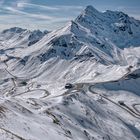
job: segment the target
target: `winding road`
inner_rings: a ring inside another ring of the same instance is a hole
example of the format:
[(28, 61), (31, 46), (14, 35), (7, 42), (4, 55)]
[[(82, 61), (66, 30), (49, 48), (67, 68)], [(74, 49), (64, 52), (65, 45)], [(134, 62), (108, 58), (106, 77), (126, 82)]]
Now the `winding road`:
[(131, 106), (136, 109), (135, 110), (135, 111), (125, 104), (123, 105), (119, 105), (121, 104), (117, 103), (114, 101), (105, 96), (106, 95), (100, 94), (92, 90), (92, 88), (96, 85), (90, 85), (89, 87), (89, 91), (93, 94), (97, 94), (98, 95), (102, 98), (105, 99), (110, 102), (114, 104), (115, 105), (116, 105), (122, 109), (126, 111), (134, 117), (140, 119), (140, 112), (138, 112), (138, 111), (135, 107), (136, 105), (140, 105), (140, 104), (135, 104)]
[[(14, 94), (10, 97), (16, 97), (26, 93), (37, 91), (42, 91), (46, 94), (42, 97), (39, 98), (46, 98), (47, 96), (47, 99), (61, 97), (74, 94), (76, 90), (77, 91), (84, 92), (86, 95), (86, 91), (84, 90), (84, 86), (88, 86), (88, 91), (95, 95), (95, 94), (100, 96), (101, 98), (106, 100), (117, 106), (127, 112), (134, 117), (140, 119), (140, 112), (137, 108), (136, 106), (140, 105), (140, 104), (134, 104), (133, 103), (132, 108), (131, 108), (125, 104), (123, 105), (121, 105), (110, 99), (106, 96), (102, 94), (100, 94), (92, 90), (95, 85), (99, 83), (95, 83), (91, 85), (90, 83), (76, 83), (73, 88), (69, 89), (64, 93), (56, 96), (53, 96), (49, 98), (48, 96), (52, 94), (50, 92), (45, 89), (38, 89), (40, 88), (34, 89), (28, 89), (28, 91), (26, 91), (16, 94)], [(8, 74), (12, 76), (11, 81), (12, 79), (13, 84), (13, 88), (9, 91), (9, 93), (14, 90), (15, 90), (17, 86), (16, 82), (17, 80), (22, 80), (19, 78), (20, 77), (14, 76), (8, 69), (7, 70), (8, 66), (6, 62), (4, 62), (7, 68), (5, 68), (5, 70)], [(116, 80), (108, 81), (110, 82), (114, 82), (127, 78), (125, 77), (131, 73), (131, 72), (130, 68), (127, 73), (122, 77), (120, 79)], [(108, 83), (106, 82), (99, 82), (101, 83), (99, 84), (104, 83)], [(26, 78), (24, 79), (22, 79), (23, 80), (27, 80)]]
[[(12, 89), (8, 91), (8, 93), (6, 93), (6, 97), (8, 94), (9, 93), (9, 94), (16, 90), (17, 85), (16, 82), (17, 80), (21, 80), (20, 78), (14, 75), (8, 70), (8, 66), (6, 62), (4, 61), (5, 66), (6, 66), (5, 70), (8, 74), (12, 76), (11, 81), (12, 79), (13, 84), (13, 88)], [(14, 97), (27, 93), (37, 91), (42, 91), (46, 94), (42, 97), (39, 98), (45, 98), (49, 96), (50, 95), (49, 91), (45, 90), (47, 89), (42, 89), (39, 88), (35, 89), (31, 89), (33, 90), (29, 89), (27, 89), (29, 90), (21, 93), (15, 94), (14, 94), (10, 97)], [(28, 79), (21, 79), (23, 80), (27, 80)]]
[[(81, 91), (85, 93), (87, 92), (85, 92), (83, 87), (86, 86), (88, 86), (88, 91), (95, 95), (95, 94), (98, 95), (103, 99), (103, 98), (115, 105), (127, 112), (134, 117), (138, 119), (140, 119), (140, 111), (135, 107), (139, 105), (140, 107), (140, 103), (136, 104), (132, 104), (132, 108), (131, 108), (125, 104), (123, 105), (119, 105), (121, 104), (117, 103), (114, 101), (110, 99), (106, 96), (102, 94), (100, 94), (92, 90), (93, 87), (97, 84), (98, 84), (100, 83), (95, 83), (91, 85), (89, 84), (91, 83), (77, 83), (79, 84), (75, 84), (73, 88), (68, 90), (64, 93), (60, 95), (52, 97), (54, 98), (64, 96), (71, 95), (75, 93), (72, 91)], [(115, 82), (125, 79), (127, 75), (128, 75), (132, 72), (129, 70), (128, 71), (124, 76), (117, 80), (107, 81), (110, 82)], [(103, 83), (108, 83), (106, 82), (100, 82), (101, 85)]]
[(132, 104), (133, 109), (138, 113), (140, 114), (140, 110), (138, 110), (136, 106), (139, 106), (140, 108), (140, 103), (138, 104)]

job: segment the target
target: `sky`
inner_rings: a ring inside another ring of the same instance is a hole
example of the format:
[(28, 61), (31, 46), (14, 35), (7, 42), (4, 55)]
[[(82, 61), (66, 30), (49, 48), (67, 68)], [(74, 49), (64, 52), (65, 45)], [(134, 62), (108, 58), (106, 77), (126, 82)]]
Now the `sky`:
[(75, 19), (82, 11), (87, 5), (91, 5), (95, 8), (100, 11), (113, 10), (122, 11), (136, 18), (136, 19), (140, 19), (140, 0), (0, 0), (0, 30), (2, 30), (13, 27), (20, 27), (32, 30), (36, 29), (45, 30), (52, 30), (57, 29), (63, 26), (69, 21)]

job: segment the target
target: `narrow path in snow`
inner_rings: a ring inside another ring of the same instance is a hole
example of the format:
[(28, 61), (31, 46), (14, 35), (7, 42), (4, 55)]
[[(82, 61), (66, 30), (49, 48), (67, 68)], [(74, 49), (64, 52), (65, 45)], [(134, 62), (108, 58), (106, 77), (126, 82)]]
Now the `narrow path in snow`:
[(115, 105), (116, 105), (126, 111), (134, 117), (140, 119), (140, 114), (135, 112), (134, 110), (129, 107), (125, 104), (124, 105), (120, 105), (120, 104), (115, 102), (104, 95), (102, 94), (100, 94), (92, 90), (92, 87), (95, 85), (90, 85), (89, 87), (89, 91), (93, 94), (97, 94), (98, 95), (102, 98), (106, 99), (107, 100)]
[(0, 130), (6, 132), (7, 134), (6, 135), (10, 134), (15, 137), (19, 139), (20, 140), (28, 140), (30, 139), (26, 139), (10, 131), (5, 129), (6, 128), (0, 128)]
[[(138, 104), (132, 104), (133, 109), (138, 113), (140, 114), (140, 103)], [(136, 106), (139, 106), (139, 108), (138, 110)]]
[[(16, 81), (20, 79), (21, 81), (20, 77), (18, 77), (14, 75), (7, 69), (8, 67), (7, 63), (4, 61), (4, 63), (7, 68), (5, 68), (5, 70), (8, 74), (12, 76), (11, 81), (12, 79), (13, 84), (13, 88), (12, 89), (8, 91), (9, 92), (5, 94), (8, 95), (8, 93), (13, 93), (16, 89), (17, 86)], [(29, 89), (27, 89), (29, 90), (15, 95), (10, 96), (13, 97), (15, 97), (23, 94), (35, 91), (42, 91), (46, 94), (42, 97), (40, 98), (45, 98), (49, 96), (50, 95), (49, 91), (48, 91), (45, 89), (41, 89), (37, 88), (39, 89), (31, 89), (33, 90)], [(25, 79), (24, 78), (24, 80), (25, 80)]]
[[(127, 112), (134, 117), (138, 119), (140, 119), (140, 112), (136, 107), (136, 105), (140, 105), (140, 104), (136, 104), (132, 105), (133, 109), (132, 109), (126, 105), (123, 106), (118, 103), (115, 102), (104, 95), (97, 93), (94, 91), (92, 91), (92, 87), (93, 87), (97, 84), (108, 83), (107, 82), (103, 82), (99, 83), (95, 83), (91, 85), (89, 84), (91, 83), (81, 83), (75, 84), (73, 88), (68, 90), (64, 93), (63, 94), (51, 97), (52, 98), (62, 97), (65, 96), (74, 94), (74, 91), (84, 91), (82, 92), (86, 93), (83, 88), (85, 84), (86, 86), (89, 85), (88, 87), (88, 91), (92, 93), (93, 94), (99, 95), (100, 97), (105, 99), (114, 104), (115, 105), (116, 105)], [(114, 82), (125, 79), (127, 75), (128, 75), (132, 72), (129, 70), (128, 71), (124, 76), (117, 80), (107, 81), (110, 82)]]
[[(86, 85), (88, 84), (89, 85), (88, 88), (88, 89), (92, 94), (96, 94), (100, 96), (100, 97), (105, 99), (114, 104), (115, 105), (116, 105), (126, 111), (134, 117), (140, 119), (140, 111), (135, 107), (138, 105), (140, 105), (140, 104), (134, 104), (132, 105), (133, 109), (132, 109), (126, 105), (124, 104), (123, 106), (118, 103), (115, 102), (104, 95), (103, 94), (99, 94), (94, 91), (92, 91), (92, 87), (100, 83), (95, 83), (91, 85), (90, 84), (90, 83), (78, 83), (76, 84), (75, 84), (73, 88), (68, 90), (64, 93), (63, 94), (51, 97), (49, 98), (54, 98), (61, 97), (73, 94), (76, 93), (73, 91), (78, 91), (86, 93), (84, 90), (84, 85), (88, 86)], [(12, 97), (16, 97), (30, 92), (38, 91), (42, 91), (46, 94), (42, 97), (39, 98), (45, 98), (49, 96), (50, 95), (51, 95), (48, 91), (44, 89), (39, 89), (39, 88), (37, 89), (28, 89), (28, 91), (22, 92), (15, 95), (10, 96)], [(4, 69), (6, 70), (8, 74), (9, 74), (14, 78), (11, 78), (11, 79), (13, 83), (13, 87), (9, 92), (9, 93), (15, 89), (16, 89), (16, 80), (18, 80), (18, 77), (13, 75), (12, 73), (7, 70), (8, 66), (6, 62), (3, 63), (5, 64), (7, 68)], [(129, 68), (127, 73), (122, 77), (120, 79), (116, 80), (108, 81), (110, 82), (114, 82), (125, 79), (127, 75), (129, 75), (131, 72), (130, 68)], [(99, 84), (104, 83), (108, 83), (106, 82), (102, 82)], [(47, 99), (49, 99), (48, 97)]]
[[(64, 93), (56, 96), (51, 97), (49, 98), (54, 98), (61, 97), (73, 94), (72, 91), (81, 91), (83, 89), (84, 85), (88, 85), (92, 84), (92, 86), (96, 85), (97, 84), (101, 84), (111, 82), (117, 82), (117, 81), (125, 79), (125, 77), (131, 73), (131, 72), (129, 69), (128, 72), (122, 77), (117, 80), (107, 81), (108, 82), (104, 81), (106, 82), (93, 83), (95, 84), (91, 83), (75, 83), (73, 88), (69, 89)], [(89, 89), (90, 91), (90, 87), (89, 85)]]
[(43, 89), (36, 89), (30, 90), (29, 88), (29, 90), (18, 94), (11, 96), (14, 97), (19, 96), (26, 93), (37, 91), (42, 91), (46, 94), (42, 97), (40, 98), (44, 98), (50, 95), (50, 94), (47, 90)]

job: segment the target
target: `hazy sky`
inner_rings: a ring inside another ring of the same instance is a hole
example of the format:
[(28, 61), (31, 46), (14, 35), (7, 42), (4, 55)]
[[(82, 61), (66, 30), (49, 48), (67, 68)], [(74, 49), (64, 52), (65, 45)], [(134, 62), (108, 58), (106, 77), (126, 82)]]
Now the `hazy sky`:
[(88, 5), (93, 5), (96, 9), (100, 11), (111, 10), (116, 10), (123, 11), (130, 15), (130, 16), (134, 16), (135, 18), (140, 19), (140, 0), (0, 0), (0, 30), (1, 30), (15, 26), (31, 29), (51, 30), (56, 29), (62, 26), (68, 22), (68, 21), (73, 19)]

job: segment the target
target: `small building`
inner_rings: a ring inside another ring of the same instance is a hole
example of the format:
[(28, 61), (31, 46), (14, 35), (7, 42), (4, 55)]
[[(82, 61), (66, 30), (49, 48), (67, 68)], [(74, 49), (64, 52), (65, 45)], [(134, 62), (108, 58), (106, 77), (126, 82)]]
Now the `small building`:
[(66, 89), (70, 89), (74, 87), (73, 86), (71, 83), (67, 83), (65, 86)]
[(118, 101), (118, 102), (120, 105), (125, 106), (125, 105), (124, 101)]

